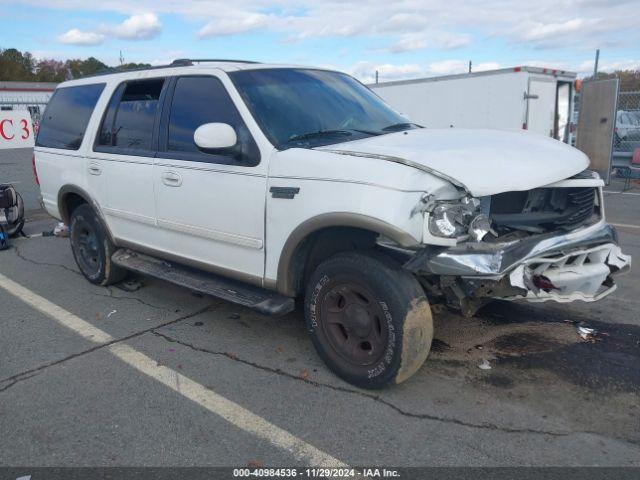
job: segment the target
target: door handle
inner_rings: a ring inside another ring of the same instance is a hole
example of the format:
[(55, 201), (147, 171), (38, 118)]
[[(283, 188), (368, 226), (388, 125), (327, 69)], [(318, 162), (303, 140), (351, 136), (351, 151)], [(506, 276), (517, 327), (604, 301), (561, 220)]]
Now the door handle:
[(91, 175), (101, 175), (102, 171), (101, 167), (98, 163), (94, 162), (90, 162), (88, 166), (88, 170)]
[(172, 187), (178, 187), (182, 185), (182, 177), (178, 173), (171, 171), (167, 171), (162, 173), (162, 180), (165, 185)]

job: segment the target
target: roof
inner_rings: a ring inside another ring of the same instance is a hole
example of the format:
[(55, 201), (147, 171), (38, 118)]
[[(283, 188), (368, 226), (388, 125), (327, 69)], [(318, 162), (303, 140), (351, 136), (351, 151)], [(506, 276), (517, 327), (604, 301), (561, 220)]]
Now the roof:
[(55, 90), (57, 83), (49, 82), (34, 82), (12, 81), (0, 81), (0, 91), (17, 91), (40, 92), (51, 92)]
[(459, 79), (481, 76), (486, 76), (502, 74), (523, 72), (548, 75), (556, 77), (560, 77), (573, 80), (577, 77), (577, 73), (558, 69), (540, 67), (520, 66), (507, 68), (481, 71), (477, 72), (466, 73), (414, 79), (383, 82), (368, 84), (369, 87), (375, 87), (401, 85), (407, 84), (440, 81), (444, 80)]

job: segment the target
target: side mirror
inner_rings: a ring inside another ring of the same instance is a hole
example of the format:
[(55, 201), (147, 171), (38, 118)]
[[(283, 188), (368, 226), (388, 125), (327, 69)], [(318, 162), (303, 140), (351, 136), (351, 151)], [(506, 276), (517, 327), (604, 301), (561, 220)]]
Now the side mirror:
[(194, 142), (200, 149), (207, 150), (220, 150), (229, 149), (237, 145), (237, 135), (233, 127), (225, 123), (208, 123), (202, 125), (195, 130), (194, 135)]

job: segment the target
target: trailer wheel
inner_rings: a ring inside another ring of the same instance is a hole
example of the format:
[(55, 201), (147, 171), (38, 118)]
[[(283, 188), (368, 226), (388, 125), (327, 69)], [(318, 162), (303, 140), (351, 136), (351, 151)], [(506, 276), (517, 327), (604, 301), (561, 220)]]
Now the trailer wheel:
[(372, 252), (348, 252), (335, 255), (319, 265), (311, 277), (307, 287), (305, 302), (305, 316), (308, 329), (317, 352), (331, 370), (344, 380), (359, 387), (374, 389), (405, 381), (415, 373), (425, 361), (431, 345), (433, 330), (431, 311), (422, 287), (414, 277), (388, 257)]

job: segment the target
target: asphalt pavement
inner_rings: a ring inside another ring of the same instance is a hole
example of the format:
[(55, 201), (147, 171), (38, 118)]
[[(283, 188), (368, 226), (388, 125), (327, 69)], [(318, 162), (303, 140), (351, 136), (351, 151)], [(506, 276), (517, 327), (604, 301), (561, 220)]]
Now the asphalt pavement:
[[(640, 466), (640, 274), (637, 267), (620, 279), (618, 291), (597, 304), (538, 304), (495, 302), (469, 320), (440, 307), (435, 308), (435, 341), (427, 362), (409, 382), (381, 391), (360, 390), (336, 378), (318, 358), (306, 333), (301, 309), (282, 318), (272, 318), (150, 278), (138, 278), (141, 288), (135, 291), (93, 286), (80, 275), (71, 255), (68, 239), (38, 235), (56, 225), (46, 214), (33, 214), (25, 226), (30, 238), (15, 239), (11, 250), (0, 254), (0, 466), (276, 466), (322, 464), (418, 466), (584, 466)], [(608, 220), (618, 226), (623, 250), (640, 260), (640, 187), (621, 195), (615, 183), (606, 195)], [(580, 325), (595, 329), (595, 333), (584, 340), (579, 334)], [(491, 369), (479, 369), (486, 360)]]

